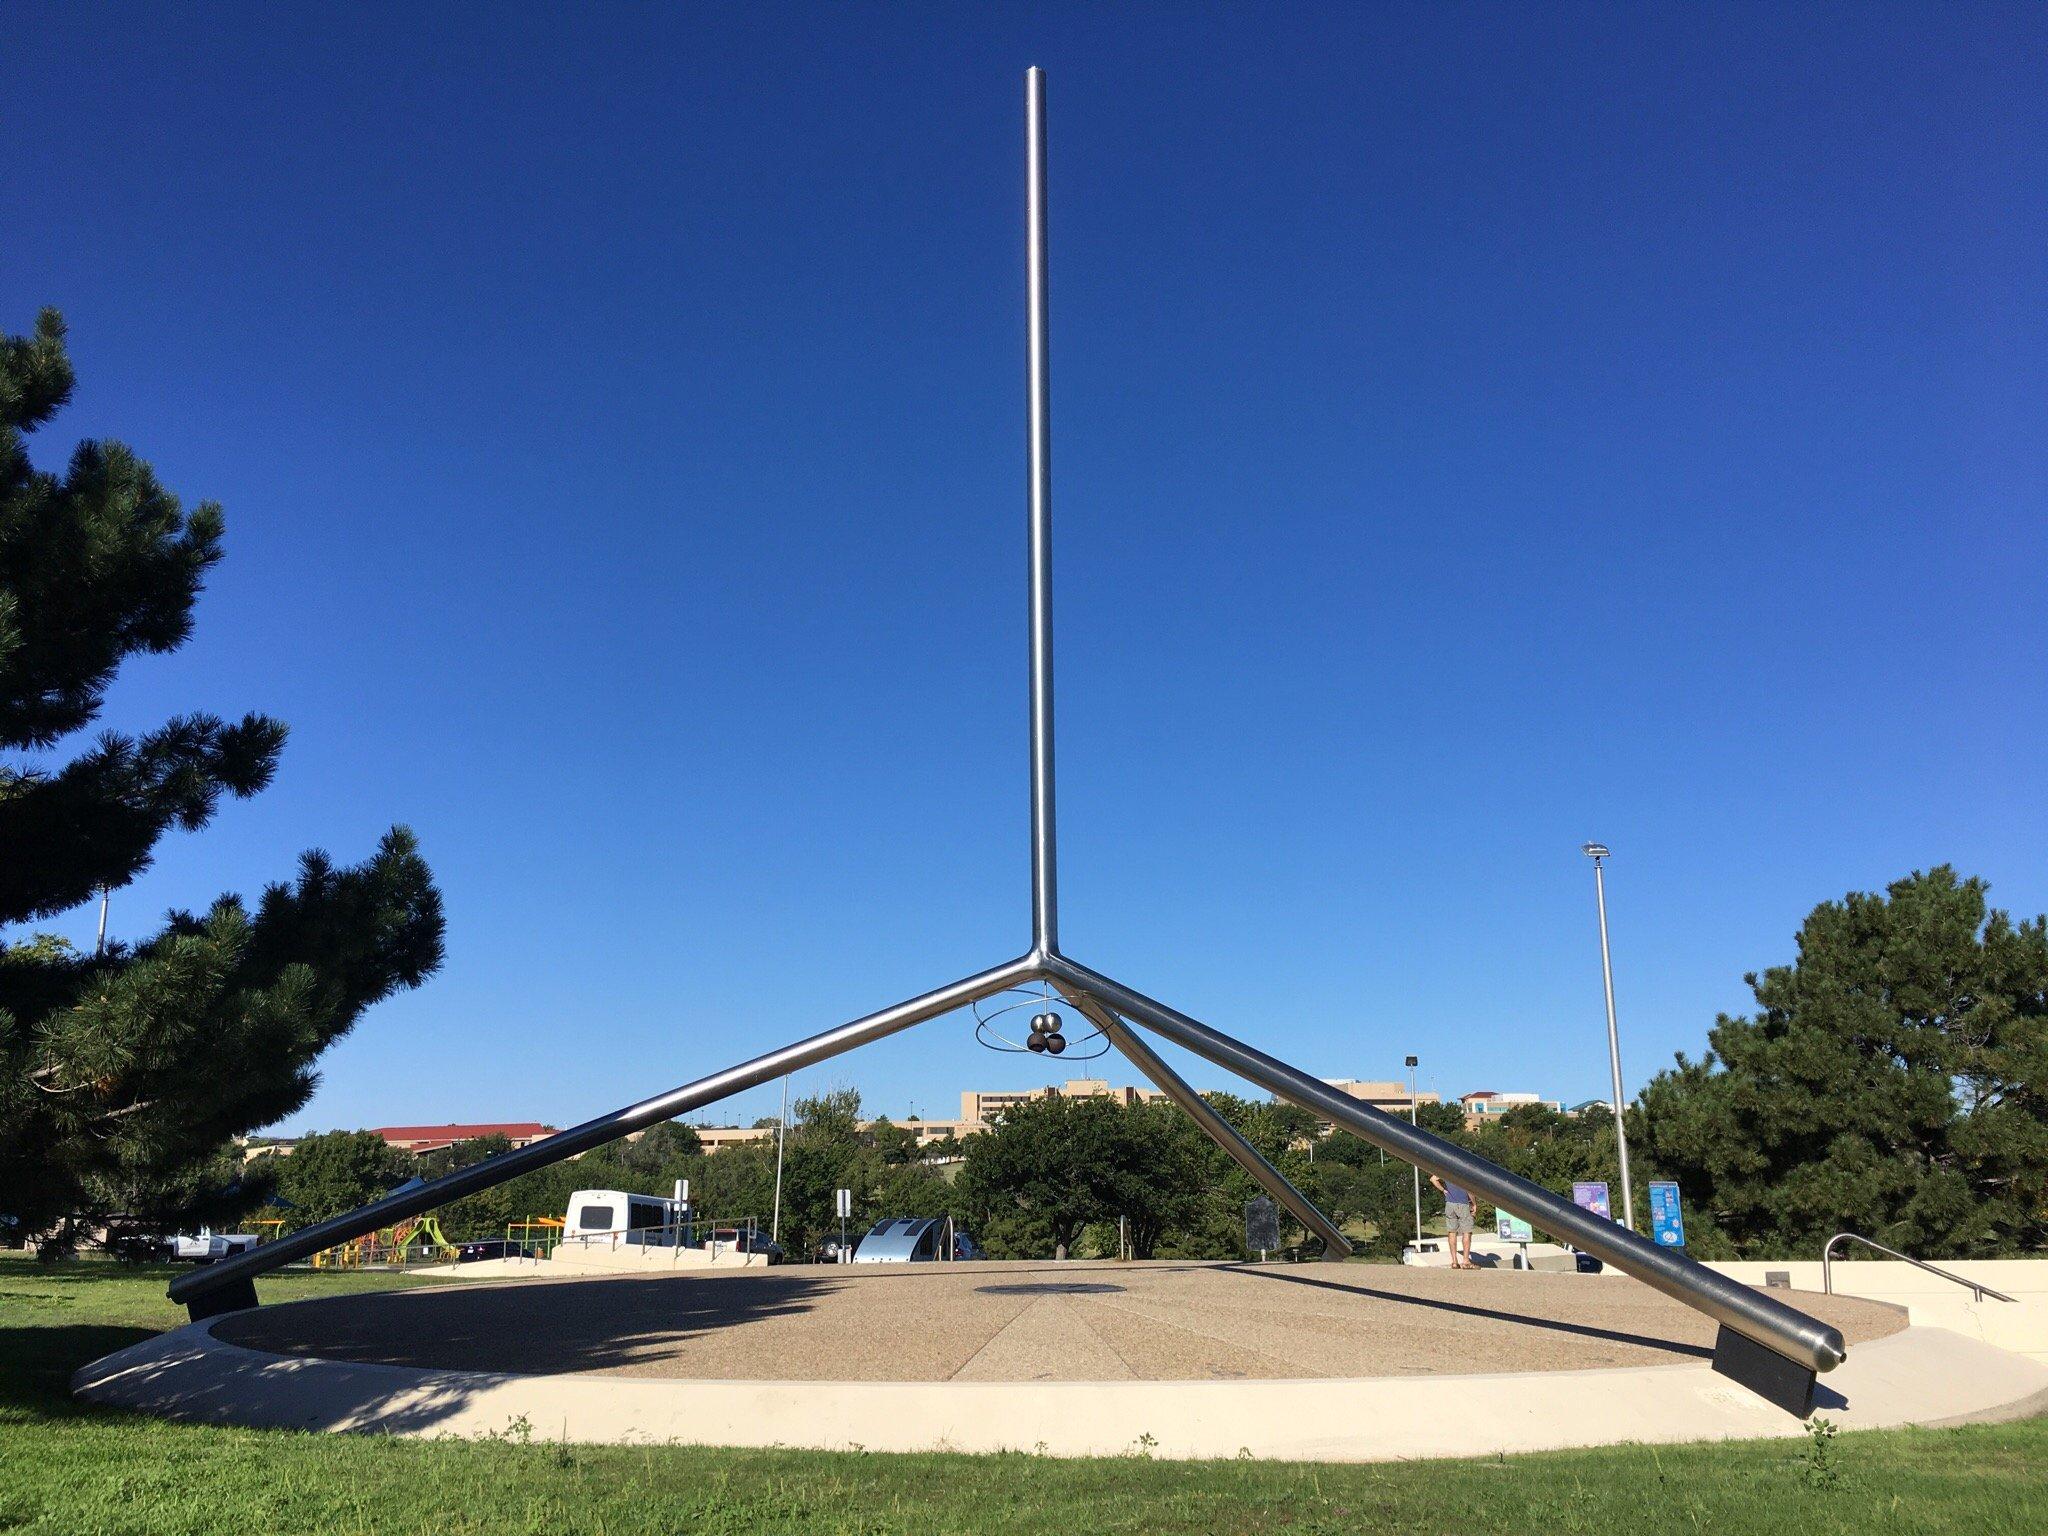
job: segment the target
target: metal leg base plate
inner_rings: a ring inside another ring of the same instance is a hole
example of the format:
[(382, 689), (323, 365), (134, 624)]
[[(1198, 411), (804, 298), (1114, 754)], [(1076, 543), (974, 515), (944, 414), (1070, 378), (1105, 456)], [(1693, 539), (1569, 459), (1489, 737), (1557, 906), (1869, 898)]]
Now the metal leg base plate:
[(1712, 1362), (1713, 1369), (1802, 1420), (1811, 1415), (1816, 1387), (1816, 1372), (1754, 1341), (1724, 1325), (1719, 1330)]
[(252, 1279), (246, 1277), (214, 1290), (201, 1293), (188, 1302), (188, 1312), (191, 1320), (195, 1322), (227, 1313), (257, 1308), (259, 1302)]

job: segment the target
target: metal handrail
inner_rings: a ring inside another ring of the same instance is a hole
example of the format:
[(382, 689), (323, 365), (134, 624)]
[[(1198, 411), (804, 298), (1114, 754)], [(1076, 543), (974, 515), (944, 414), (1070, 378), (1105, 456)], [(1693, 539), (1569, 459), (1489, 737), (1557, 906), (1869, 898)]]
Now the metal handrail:
[(1977, 1301), (1981, 1302), (1987, 1294), (2002, 1301), (2016, 1304), (2016, 1298), (1932, 1264), (1912, 1257), (1855, 1233), (1843, 1232), (1833, 1235), (1824, 1247), (1822, 1257), (1824, 1293), (1834, 1295), (1831, 1268), (1835, 1246), (1845, 1240), (1853, 1240), (1889, 1257), (1906, 1262), (1973, 1291)]
[[(679, 1221), (633, 1227), (629, 1226), (594, 1232), (565, 1233), (557, 1239), (557, 1246), (577, 1245), (587, 1250), (593, 1244), (604, 1244), (610, 1247), (639, 1246), (676, 1250), (699, 1247), (710, 1248), (714, 1255), (725, 1245), (718, 1234), (727, 1231), (746, 1234), (746, 1251), (752, 1252), (764, 1225), (759, 1218), (751, 1215), (737, 1218), (713, 1220), (692, 1215)], [(666, 1242), (634, 1244), (631, 1239), (636, 1234), (663, 1234), (672, 1240)]]

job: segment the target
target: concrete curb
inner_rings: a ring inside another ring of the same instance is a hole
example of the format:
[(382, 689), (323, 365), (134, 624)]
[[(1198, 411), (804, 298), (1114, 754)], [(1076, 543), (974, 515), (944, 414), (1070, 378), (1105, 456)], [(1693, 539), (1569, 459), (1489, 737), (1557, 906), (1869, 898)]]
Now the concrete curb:
[[(580, 1443), (666, 1443), (903, 1451), (1032, 1451), (1055, 1456), (1146, 1454), (1179, 1459), (1230, 1458), (1349, 1461), (1469, 1456), (1613, 1444), (1798, 1436), (1801, 1425), (1700, 1365), (1502, 1375), (1296, 1380), (1052, 1382), (699, 1381), (586, 1374), (543, 1376), (417, 1369), (264, 1353), (219, 1341), (202, 1322), (161, 1335), (80, 1368), (71, 1385), (86, 1400), (183, 1421), (306, 1430), (475, 1438), (516, 1433)], [(1943, 1329), (1915, 1328), (1863, 1345), (1824, 1381), (1819, 1413), (1849, 1429), (1996, 1417), (2048, 1389), (2048, 1367)]]

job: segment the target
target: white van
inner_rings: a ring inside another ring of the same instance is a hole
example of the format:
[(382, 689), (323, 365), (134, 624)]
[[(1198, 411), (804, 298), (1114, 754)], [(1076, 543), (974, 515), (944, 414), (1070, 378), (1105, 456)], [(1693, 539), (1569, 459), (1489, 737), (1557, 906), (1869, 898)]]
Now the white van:
[(589, 1247), (632, 1245), (673, 1247), (686, 1242), (689, 1223), (687, 1204), (673, 1199), (611, 1190), (578, 1190), (570, 1196), (561, 1242)]

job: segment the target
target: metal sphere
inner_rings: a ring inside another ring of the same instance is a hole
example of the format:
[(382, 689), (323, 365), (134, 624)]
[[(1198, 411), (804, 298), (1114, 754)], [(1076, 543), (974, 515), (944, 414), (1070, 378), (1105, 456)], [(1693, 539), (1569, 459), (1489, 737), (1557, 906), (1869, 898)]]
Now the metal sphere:
[(1062, 1053), (1067, 1046), (1063, 1035), (1055, 1031), (1045, 1036), (1045, 1049), (1056, 1056)]
[(1028, 1050), (1034, 1053), (1045, 1053), (1049, 1048), (1048, 1037), (1039, 1031), (1034, 1029), (1027, 1038), (1026, 1045)]

